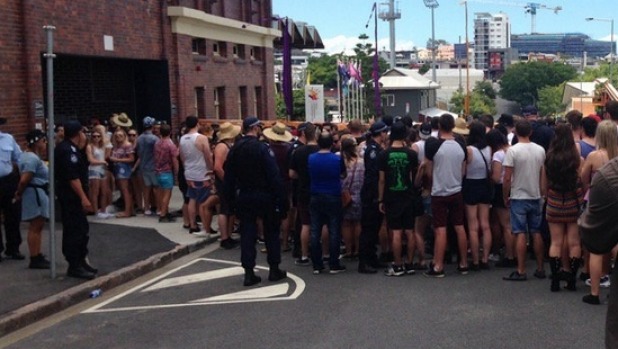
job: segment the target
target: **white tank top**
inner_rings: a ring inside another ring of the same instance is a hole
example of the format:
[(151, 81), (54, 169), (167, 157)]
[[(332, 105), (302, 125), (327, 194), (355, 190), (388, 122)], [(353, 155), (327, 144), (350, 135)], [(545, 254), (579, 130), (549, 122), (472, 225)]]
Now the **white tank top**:
[(425, 149), (424, 151), (425, 145), (425, 140), (421, 140), (414, 143), (414, 145), (416, 145), (419, 151), (418, 152), (418, 160), (419, 164), (421, 164), (425, 157), (424, 152), (425, 154)]
[(487, 146), (481, 150), (480, 150), (472, 145), (472, 161), (467, 165), (466, 174), (466, 178), (471, 179), (483, 179), (487, 178), (487, 172), (491, 167), (491, 150), (489, 146)]
[(198, 133), (191, 133), (183, 136), (180, 141), (180, 150), (184, 159), (185, 176), (186, 180), (195, 181), (204, 181), (210, 179), (207, 175), (208, 170), (204, 156), (204, 154), (195, 144), (197, 139), (200, 134)]

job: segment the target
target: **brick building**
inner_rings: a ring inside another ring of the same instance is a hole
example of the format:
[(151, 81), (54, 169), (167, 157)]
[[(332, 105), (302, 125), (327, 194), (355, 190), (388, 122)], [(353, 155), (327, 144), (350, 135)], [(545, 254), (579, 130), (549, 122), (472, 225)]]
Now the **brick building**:
[(46, 66), (43, 54), (46, 49), (45, 25), (55, 25), (54, 40), (54, 93), (54, 106), (56, 122), (76, 117), (85, 122), (92, 117), (106, 118), (113, 113), (126, 112), (135, 122), (147, 115), (176, 124), (190, 114), (216, 119), (238, 119), (250, 114), (266, 120), (275, 118), (274, 101), (273, 40), (281, 35), (280, 31), (271, 27), (272, 0), (58, 0), (52, 1), (18, 0), (3, 1), (0, 29), (0, 115), (9, 119), (4, 129), (20, 138), (31, 128), (45, 121), (46, 85)]

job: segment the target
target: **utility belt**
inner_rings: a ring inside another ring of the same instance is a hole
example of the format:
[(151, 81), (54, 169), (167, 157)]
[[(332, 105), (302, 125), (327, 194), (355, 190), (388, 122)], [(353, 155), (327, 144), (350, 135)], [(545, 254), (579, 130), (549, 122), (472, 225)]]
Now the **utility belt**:
[(36, 189), (42, 189), (45, 193), (45, 194), (49, 196), (49, 185), (48, 183), (46, 184), (37, 185), (33, 184), (28, 184), (26, 187), (34, 188), (36, 190), (34, 190), (36, 197), (37, 204), (40, 208), (41, 207), (41, 203), (39, 191)]

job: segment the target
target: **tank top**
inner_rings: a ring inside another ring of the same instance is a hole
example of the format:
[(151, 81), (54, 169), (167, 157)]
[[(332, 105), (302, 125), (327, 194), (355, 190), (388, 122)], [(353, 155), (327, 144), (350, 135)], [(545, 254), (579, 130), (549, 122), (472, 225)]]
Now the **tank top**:
[(581, 153), (581, 155), (585, 160), (589, 154), (596, 149), (596, 147), (587, 143), (582, 140), (577, 141), (580, 145)]
[[(92, 148), (92, 154), (94, 158), (98, 161), (104, 161), (105, 159), (105, 148), (103, 147), (97, 147), (93, 145)], [(99, 165), (89, 165), (89, 171), (95, 171), (99, 173), (105, 173), (105, 165), (101, 164), (97, 164)]]
[(490, 166), (491, 156), (491, 152), (490, 147), (486, 147), (480, 150), (472, 145), (473, 154), (472, 152), (472, 161), (467, 165), (466, 178), (469, 179), (483, 179), (487, 178), (487, 170)]
[(204, 156), (204, 153), (199, 149), (195, 145), (197, 139), (200, 134), (198, 133), (191, 133), (183, 136), (180, 142), (180, 150), (184, 158), (184, 166), (185, 170), (184, 172), (186, 180), (201, 182), (210, 179), (207, 175), (208, 170)]
[(424, 151), (425, 145), (425, 140), (421, 140), (414, 143), (414, 145), (416, 145), (419, 151), (418, 152), (418, 160), (419, 164), (421, 164), (425, 157), (425, 149)]

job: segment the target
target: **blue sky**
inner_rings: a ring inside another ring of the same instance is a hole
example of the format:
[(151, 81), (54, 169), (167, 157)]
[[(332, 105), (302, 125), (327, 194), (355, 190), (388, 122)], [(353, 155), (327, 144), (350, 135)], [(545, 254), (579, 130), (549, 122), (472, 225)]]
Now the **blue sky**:
[[(273, 13), (283, 17), (287, 17), (316, 26), (325, 44), (327, 52), (334, 53), (353, 47), (359, 34), (366, 33), (373, 39), (373, 18), (368, 29), (365, 28), (374, 0), (273, 0)], [(563, 10), (556, 14), (551, 10), (539, 9), (537, 15), (537, 32), (544, 33), (571, 32), (582, 32), (596, 39), (610, 40), (610, 22), (586, 22), (585, 17), (612, 18), (616, 21), (614, 33), (618, 24), (618, 0), (533, 0), (552, 8), (562, 6)], [(422, 0), (401, 0), (396, 2), (403, 17), (396, 21), (396, 37), (397, 49), (408, 49), (413, 46), (424, 47), (427, 39), (431, 37), (431, 19), (430, 10), (425, 7)], [(513, 34), (529, 33), (531, 28), (531, 18), (523, 8), (529, 1), (509, 0), (468, 0), (469, 26), (469, 38), (473, 40), (473, 20), (475, 12), (505, 13), (509, 16)], [(444, 39), (451, 43), (459, 42), (459, 37), (465, 43), (465, 11), (459, 0), (438, 0), (440, 6), (435, 11), (436, 39)], [(388, 23), (379, 19), (378, 28), (379, 48), (388, 47)], [(379, 4), (389, 0), (380, 0)], [(618, 42), (618, 34), (614, 38)]]

